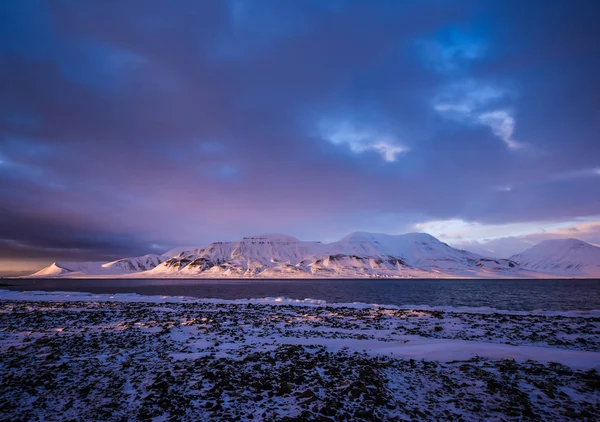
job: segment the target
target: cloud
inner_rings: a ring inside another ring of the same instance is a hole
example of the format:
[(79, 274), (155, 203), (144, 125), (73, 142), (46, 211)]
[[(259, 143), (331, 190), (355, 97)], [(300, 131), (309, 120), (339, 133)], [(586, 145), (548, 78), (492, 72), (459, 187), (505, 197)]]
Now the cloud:
[(488, 224), (475, 221), (470, 221), (458, 218), (445, 220), (433, 220), (415, 224), (414, 230), (419, 231), (423, 231), (447, 240), (448, 242), (459, 241), (471, 241), (485, 239), (492, 239), (507, 236), (517, 236), (540, 230), (552, 224), (548, 222), (533, 222), (502, 224)]
[(345, 145), (352, 151), (359, 154), (369, 151), (373, 151), (379, 153), (384, 161), (388, 162), (392, 162), (396, 161), (399, 155), (408, 151), (408, 148), (398, 142), (395, 136), (367, 127), (359, 127), (345, 121), (339, 122), (332, 122), (326, 121), (321, 123), (320, 128), (320, 132), (322, 137), (329, 142), (335, 145)]
[(485, 241), (478, 241), (474, 240), (470, 241), (460, 241), (452, 242), (452, 246), (462, 249), (484, 256), (499, 258), (508, 258), (513, 255), (521, 252), (535, 245), (536, 242), (527, 240), (517, 237), (504, 237)]
[(18, 214), (0, 207), (0, 217), (3, 223), (0, 227), (0, 257), (20, 259), (27, 258), (38, 258), (72, 260), (116, 259), (133, 252), (139, 254), (148, 250), (148, 245), (127, 234), (110, 232), (104, 229), (94, 228), (87, 224), (74, 220), (64, 221), (58, 216), (50, 216), (34, 210)]
[(515, 126), (515, 121), (508, 111), (504, 110), (496, 110), (478, 115), (478, 120), (483, 124), (489, 126), (494, 134), (502, 139), (510, 149), (517, 149), (522, 147), (522, 145), (513, 139), (513, 134)]
[[(0, 231), (20, 244), (36, 246), (28, 256), (67, 255), (51, 247), (66, 238), (107, 238), (106, 242), (81, 244), (86, 259), (151, 252), (147, 245), (199, 244), (275, 230), (313, 239), (331, 239), (358, 229), (399, 233), (416, 221), (463, 220), (498, 226), (493, 237), (512, 235), (514, 222), (565, 221), (598, 213), (597, 179), (600, 121), (593, 116), (599, 92), (600, 55), (590, 35), (598, 32), (597, 20), (579, 3), (566, 8), (550, 1), (532, 20), (528, 2), (487, 2), (475, 7), (473, 2), (368, 2), (336, 1), (290, 2), (272, 1), (233, 3), (218, 1), (189, 2), (179, 9), (162, 0), (134, 0), (119, 2), (30, 1), (0, 1), (0, 190), (0, 207), (15, 215), (30, 215), (29, 220), (0, 219)], [(498, 154), (498, 149), (525, 138), (530, 146), (519, 154)], [(432, 43), (417, 46), (422, 54), (415, 54), (415, 42), (428, 35)], [(406, 220), (398, 227), (397, 215), (419, 215)], [(47, 230), (53, 236), (40, 244), (38, 237)], [(489, 131), (490, 142), (481, 142), (482, 133)], [(497, 187), (513, 188), (499, 193)]]
[(471, 79), (467, 79), (459, 82), (452, 83), (444, 87), (434, 100), (434, 109), (439, 112), (444, 113), (448, 113), (449, 117), (461, 118), (465, 115), (470, 115), (494, 102), (500, 100), (506, 95), (504, 91), (498, 87), (488, 84), (481, 83)]
[(486, 224), (455, 219), (439, 221), (430, 221), (416, 224), (413, 228), (417, 231), (423, 231), (439, 237), (453, 246), (483, 255), (505, 258), (525, 250), (544, 240), (564, 238), (575, 238), (595, 244), (600, 244), (600, 215), (571, 221), (547, 221), (501, 224)]
[(501, 107), (500, 103), (508, 96), (508, 92), (499, 87), (470, 80), (451, 84), (444, 89), (436, 97), (433, 102), (433, 108), (444, 117), (468, 124), (486, 126), (512, 150), (520, 148), (524, 146), (514, 139), (515, 120), (510, 110)]
[(594, 244), (600, 244), (600, 217), (596, 217), (596, 221), (591, 221), (574, 223), (558, 228), (552, 228), (538, 232), (528, 234), (521, 237), (527, 240), (537, 243), (544, 240), (560, 238), (576, 238)]
[(132, 81), (138, 71), (149, 62), (146, 58), (134, 52), (101, 43), (86, 41), (73, 42), (67, 55), (59, 55), (55, 58), (60, 64), (60, 68), (65, 78), (73, 82), (101, 90), (117, 92), (117, 89)]
[[(498, 103), (507, 97), (507, 93), (499, 87), (473, 79), (465, 79), (459, 74), (459, 81), (455, 81), (444, 87), (441, 92), (434, 100), (433, 108), (444, 117), (470, 124), (487, 126), (491, 129), (493, 134), (503, 140), (509, 149), (517, 149), (523, 146), (513, 138), (515, 127), (515, 120), (511, 111), (505, 108), (498, 108)], [(483, 59), (487, 48), (487, 43), (482, 39), (457, 30), (450, 30), (440, 39), (421, 40), (420, 44), (428, 61), (441, 73), (454, 73), (465, 70), (469, 62)]]
[(600, 176), (600, 168), (586, 168), (584, 169), (579, 169), (566, 171), (557, 173), (550, 176), (549, 179), (555, 181), (568, 180), (593, 177)]
[(486, 42), (481, 38), (453, 28), (449, 30), (444, 31), (435, 38), (431, 39), (421, 39), (417, 43), (426, 62), (432, 65), (438, 72), (445, 73), (455, 72), (463, 69), (469, 62), (476, 61), (483, 59), (486, 53), (488, 47)]

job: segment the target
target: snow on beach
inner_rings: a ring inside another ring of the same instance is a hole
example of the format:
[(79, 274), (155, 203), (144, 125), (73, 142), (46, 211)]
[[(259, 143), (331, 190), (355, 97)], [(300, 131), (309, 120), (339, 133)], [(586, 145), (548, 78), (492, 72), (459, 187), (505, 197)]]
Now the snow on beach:
[(600, 415), (600, 312), (532, 312), (416, 307), (397, 307), (361, 304), (332, 304), (310, 299), (301, 301), (278, 298), (235, 300), (61, 292), (0, 292), (0, 407), (9, 411), (2, 416), (10, 420), (100, 419), (277, 420), (287, 418), (330, 420), (490, 419), (597, 419)]

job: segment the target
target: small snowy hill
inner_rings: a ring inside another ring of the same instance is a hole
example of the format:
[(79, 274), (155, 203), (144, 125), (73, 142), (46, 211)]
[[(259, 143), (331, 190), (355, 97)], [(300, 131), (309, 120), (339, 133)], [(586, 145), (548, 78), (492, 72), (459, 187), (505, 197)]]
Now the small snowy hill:
[(524, 268), (556, 275), (583, 277), (600, 277), (600, 248), (577, 239), (555, 239), (544, 241), (521, 253), (513, 256), (510, 259), (518, 263)]
[(103, 262), (55, 262), (47, 267), (31, 275), (31, 277), (67, 277), (79, 275), (83, 276), (84, 275), (98, 274), (101, 270)]
[(125, 258), (111, 262), (56, 262), (45, 268), (31, 275), (31, 277), (49, 278), (54, 277), (74, 277), (97, 276), (115, 276), (141, 272), (150, 270), (168, 258), (158, 255), (146, 255), (139, 257)]
[(66, 275), (72, 271), (62, 266), (62, 265), (55, 262), (39, 271), (29, 276), (32, 277), (57, 277)]

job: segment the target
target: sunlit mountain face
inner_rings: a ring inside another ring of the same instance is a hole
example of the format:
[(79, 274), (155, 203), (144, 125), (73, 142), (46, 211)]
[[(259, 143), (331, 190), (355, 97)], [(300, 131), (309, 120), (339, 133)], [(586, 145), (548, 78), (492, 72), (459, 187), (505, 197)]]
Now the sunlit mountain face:
[[(143, 257), (113, 265), (113, 269), (160, 267), (168, 264), (157, 257), (178, 246), (180, 252), (219, 241), (234, 241), (260, 233), (285, 233), (302, 240), (333, 244), (352, 232), (398, 234), (422, 232), (431, 234), (450, 247), (488, 258), (508, 260), (547, 239), (580, 239), (593, 247), (600, 244), (600, 83), (600, 4), (592, 1), (557, 2), (537, 1), (394, 2), (390, 1), (211, 1), (174, 3), (162, 0), (121, 2), (8, 0), (0, 3), (0, 274), (33, 273), (55, 262), (112, 262), (127, 257)], [(549, 271), (539, 249), (520, 264), (529, 271)]]
[(56, 262), (30, 275), (31, 278), (190, 278), (262, 278), (273, 279), (296, 278), (491, 278), (589, 278), (600, 277), (600, 248), (576, 239), (558, 239), (545, 241), (509, 259), (493, 258), (454, 248), (425, 233), (412, 233), (397, 235), (357, 232), (331, 243), (301, 241), (291, 236), (280, 234), (268, 234), (246, 237), (234, 242), (215, 242), (205, 247), (177, 248), (159, 255), (151, 254), (138, 257), (123, 258), (110, 262)]

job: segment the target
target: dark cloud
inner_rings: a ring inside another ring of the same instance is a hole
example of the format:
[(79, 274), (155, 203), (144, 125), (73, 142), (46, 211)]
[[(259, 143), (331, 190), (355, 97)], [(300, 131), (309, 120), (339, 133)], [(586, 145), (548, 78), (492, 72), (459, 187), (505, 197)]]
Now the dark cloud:
[(343, 231), (378, 228), (385, 231), (382, 220), (399, 229), (421, 221), (457, 218), (491, 224), (600, 215), (597, 169), (600, 165), (599, 133), (600, 73), (599, 9), (595, 2), (448, 2), (435, 0), (419, 2), (306, 1), (300, 2), (181, 1), (73, 2), (14, 1), (0, 4), (0, 199), (6, 216), (0, 223), (4, 255), (64, 256), (55, 250), (79, 250), (86, 258), (152, 251), (150, 245), (192, 244), (266, 231), (284, 231), (303, 237), (328, 238)]
[(2, 223), (0, 227), (0, 255), (4, 258), (42, 258), (75, 260), (116, 259), (131, 253), (143, 253), (151, 247), (138, 241), (125, 234), (105, 232), (84, 227), (67, 219), (63, 220), (32, 212), (17, 214), (6, 209), (0, 208), (0, 216)]

